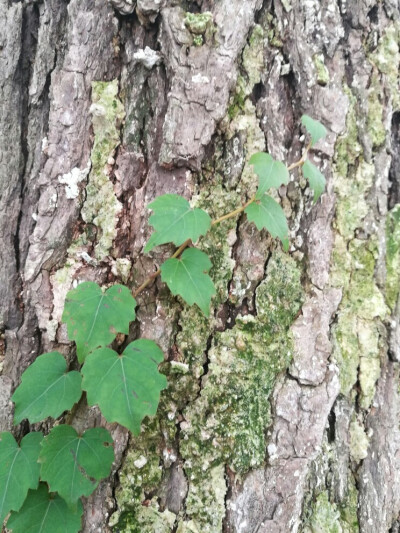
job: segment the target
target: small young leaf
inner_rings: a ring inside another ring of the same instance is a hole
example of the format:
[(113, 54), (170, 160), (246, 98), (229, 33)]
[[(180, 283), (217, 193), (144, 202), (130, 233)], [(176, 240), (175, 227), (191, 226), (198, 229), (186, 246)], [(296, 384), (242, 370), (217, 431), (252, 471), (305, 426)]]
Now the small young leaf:
[(50, 352), (37, 358), (33, 364), (29, 366), (22, 375), (21, 383), (14, 393), (12, 399), (15, 404), (15, 411), (14, 420), (16, 425), (26, 418), (32, 423), (38, 422), (50, 416), (56, 418), (63, 412), (70, 409), (78, 401), (82, 394), (80, 373), (76, 371), (66, 372), (66, 362), (63, 356), (58, 352)]
[(308, 160), (306, 160), (302, 168), (303, 174), (306, 179), (308, 179), (310, 187), (314, 192), (314, 202), (315, 204), (323, 192), (325, 188), (326, 182), (324, 175), (320, 172), (318, 168)]
[(180, 259), (171, 258), (164, 262), (161, 267), (161, 275), (162, 281), (166, 283), (171, 291), (175, 295), (179, 295), (190, 305), (197, 304), (207, 318), (210, 312), (210, 303), (212, 296), (216, 293), (214, 285), (210, 277), (207, 273), (212, 266), (209, 257), (203, 252), (195, 248), (190, 248), (184, 251)]
[(271, 197), (265, 194), (261, 199), (251, 203), (245, 210), (249, 221), (254, 222), (258, 230), (265, 228), (270, 233), (272, 237), (278, 237), (282, 242), (284, 250), (287, 251), (289, 247), (288, 233), (289, 233), (286, 217), (280, 205)]
[(12, 530), (13, 533), (78, 533), (81, 529), (81, 520), (83, 509), (80, 500), (76, 509), (69, 508), (66, 502), (59, 495), (50, 495), (45, 484), (41, 483), (36, 491), (30, 490), (24, 503), (19, 512), (13, 512), (10, 517), (7, 523), (7, 529)]
[(43, 439), (39, 460), (41, 467), (40, 475), (43, 481), (47, 481), (51, 492), (57, 491), (66, 502), (72, 506), (82, 495), (89, 496), (96, 488), (99, 480), (108, 476), (114, 459), (114, 451), (111, 445), (113, 441), (108, 431), (100, 427), (87, 430), (82, 436), (78, 435), (73, 427), (66, 425), (60, 425), (53, 428), (47, 437)]
[(19, 447), (12, 434), (8, 432), (4, 432), (0, 434), (0, 526), (10, 510), (18, 511), (25, 499), (29, 489), (36, 489), (39, 481), (39, 468), (38, 459), (40, 448), (40, 443), (44, 437), (41, 432), (33, 432), (28, 434), (23, 438)]
[(289, 179), (289, 174), (287, 168), (282, 162), (276, 161), (267, 153), (260, 152), (255, 154), (250, 158), (249, 163), (253, 165), (254, 171), (259, 178), (259, 185), (256, 196), (256, 199), (260, 199), (267, 190), (271, 188), (278, 188), (283, 184), (287, 184)]
[(153, 210), (153, 214), (149, 219), (149, 223), (153, 226), (155, 231), (151, 236), (144, 250), (145, 254), (156, 246), (170, 242), (179, 246), (189, 239), (195, 242), (202, 235), (206, 234), (211, 225), (211, 220), (208, 214), (203, 210), (198, 208), (192, 209), (188, 201), (184, 198), (175, 194), (166, 194), (157, 198), (147, 207)]
[(167, 387), (167, 381), (165, 376), (159, 373), (157, 365), (165, 359), (159, 347), (152, 340), (140, 339), (129, 344), (121, 355), (108, 348), (100, 348), (94, 351), (86, 360), (82, 370), (84, 376), (83, 387), (87, 392), (88, 405), (98, 405), (108, 422), (117, 422), (131, 430), (135, 434), (139, 434), (142, 419), (147, 415), (151, 416), (156, 413), (160, 396), (160, 391)]
[(311, 138), (311, 146), (314, 146), (318, 141), (326, 136), (327, 132), (326, 128), (317, 120), (313, 119), (309, 116), (304, 114), (301, 118), (302, 123), (308, 132)]
[(127, 287), (120, 285), (114, 285), (104, 292), (95, 282), (85, 282), (67, 293), (62, 320), (67, 323), (68, 337), (76, 342), (78, 360), (82, 363), (90, 352), (97, 347), (106, 345), (112, 342), (118, 333), (129, 334), (129, 323), (135, 319), (135, 310), (136, 302)]

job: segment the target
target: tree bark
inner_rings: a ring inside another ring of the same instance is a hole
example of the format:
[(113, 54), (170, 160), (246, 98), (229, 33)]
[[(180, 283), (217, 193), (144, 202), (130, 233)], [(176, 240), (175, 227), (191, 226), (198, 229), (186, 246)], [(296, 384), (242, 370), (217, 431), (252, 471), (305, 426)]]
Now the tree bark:
[[(138, 297), (138, 318), (128, 338), (153, 338), (166, 353), (162, 369), (170, 381), (155, 418), (144, 420), (141, 436), (134, 437), (117, 424), (107, 424), (98, 411), (82, 403), (65, 418), (79, 430), (102, 424), (113, 433), (116, 458), (112, 473), (85, 502), (82, 531), (210, 533), (332, 532), (393, 533), (400, 531), (400, 441), (399, 419), (400, 303), (400, 185), (399, 8), (396, 1), (264, 0), (43, 0), (22, 1), (0, 0), (3, 28), (0, 40), (0, 231), (2, 246), (0, 265), (0, 317), (3, 351), (0, 356), (0, 430), (12, 430), (18, 438), (32, 429), (25, 423), (13, 429), (11, 396), (23, 372), (42, 352), (59, 350), (74, 368), (77, 364), (61, 318), (66, 292), (82, 279), (139, 286), (172, 251), (165, 246), (144, 257), (142, 249), (149, 235), (146, 204), (165, 192), (182, 194), (215, 218), (239, 206), (255, 191), (256, 178), (247, 162), (253, 153), (264, 150), (288, 164), (300, 158), (304, 145), (299, 119), (304, 112), (326, 124), (328, 135), (310, 156), (327, 177), (327, 189), (315, 206), (306, 182), (297, 174), (278, 194), (290, 222), (290, 254), (283, 254), (278, 243), (240, 217), (218, 226), (199, 244), (211, 257), (217, 294), (210, 320), (170, 295), (159, 279)], [(48, 432), (53, 420), (34, 427)]]

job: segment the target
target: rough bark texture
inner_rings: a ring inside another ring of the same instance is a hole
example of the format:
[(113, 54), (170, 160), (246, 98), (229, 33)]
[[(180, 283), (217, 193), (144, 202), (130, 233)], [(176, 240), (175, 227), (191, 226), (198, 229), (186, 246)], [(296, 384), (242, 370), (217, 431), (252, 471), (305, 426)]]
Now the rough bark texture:
[[(61, 317), (65, 295), (76, 281), (121, 282), (137, 287), (171, 251), (159, 249), (145, 258), (141, 252), (148, 235), (146, 206), (155, 196), (168, 192), (182, 194), (217, 217), (248, 199), (257, 184), (247, 162), (252, 153), (266, 149), (276, 158), (292, 163), (301, 156), (299, 117), (305, 112), (324, 122), (329, 132), (312, 156), (327, 177), (327, 190), (315, 206), (306, 184), (299, 175), (278, 192), (291, 227), (291, 253), (283, 255), (275, 241), (240, 218), (214, 228), (200, 246), (211, 256), (217, 295), (210, 320), (171, 297), (159, 280), (139, 297), (138, 319), (129, 336), (155, 339), (166, 353), (163, 370), (170, 380), (156, 418), (144, 422), (141, 436), (133, 438), (121, 426), (106, 424), (97, 410), (81, 404), (67, 419), (79, 429), (105, 423), (115, 440), (116, 461), (111, 475), (86, 502), (82, 531), (243, 533), (282, 532), (383, 533), (400, 531), (400, 406), (399, 383), (400, 341), (400, 184), (399, 9), (396, 1), (263, 0), (60, 0), (22, 1), (0, 0), (0, 242), (0, 324), (4, 349), (0, 361), (0, 430), (12, 430), (12, 393), (26, 367), (42, 352), (58, 349), (76, 366)], [(30, 429), (25, 423), (12, 431), (19, 437)], [(52, 421), (39, 426), (46, 432)]]

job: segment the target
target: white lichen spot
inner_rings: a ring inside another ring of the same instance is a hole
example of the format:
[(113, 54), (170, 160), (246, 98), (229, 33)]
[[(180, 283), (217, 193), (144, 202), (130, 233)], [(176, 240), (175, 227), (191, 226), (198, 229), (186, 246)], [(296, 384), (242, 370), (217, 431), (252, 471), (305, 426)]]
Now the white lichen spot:
[(114, 275), (122, 280), (125, 285), (128, 281), (130, 274), (132, 265), (131, 261), (127, 258), (117, 258), (112, 264), (111, 270)]
[(57, 192), (56, 192), (50, 197), (49, 202), (49, 208), (52, 212), (57, 207), (58, 197)]
[(283, 63), (281, 66), (281, 72), (280, 70), (281, 76), (285, 76), (289, 74), (291, 70), (291, 66), (290, 63)]
[(47, 332), (47, 336), (50, 341), (55, 341), (59, 323), (58, 324), (58, 320), (52, 319), (48, 321), (46, 328)]
[(171, 371), (175, 372), (176, 373), (187, 374), (189, 371), (189, 366), (188, 364), (177, 361), (171, 361), (170, 366), (171, 364)]
[(89, 264), (96, 265), (97, 263), (97, 261), (89, 255), (86, 251), (83, 251), (78, 254), (83, 260)]
[(147, 458), (142, 455), (132, 463), (134, 464), (136, 468), (140, 469), (144, 467), (147, 463)]
[(205, 76), (200, 73), (195, 74), (197, 75), (192, 76), (192, 82), (198, 84), (203, 84), (201, 83), (207, 84), (205, 83), (210, 83), (210, 80), (208, 76)]
[(177, 460), (177, 456), (176, 452), (172, 449), (168, 448), (164, 448), (162, 453), (165, 465), (167, 467), (171, 465)]
[(368, 453), (369, 439), (365, 431), (363, 426), (357, 418), (353, 418), (350, 424), (350, 453), (352, 458), (357, 462), (359, 462), (367, 457)]
[(160, 64), (162, 61), (162, 57), (159, 53), (152, 49), (147, 46), (144, 49), (140, 49), (133, 54), (134, 59), (139, 63), (141, 63), (146, 69), (150, 70), (156, 65)]
[(73, 284), (73, 277), (80, 265), (81, 264), (68, 260), (68, 263), (62, 268), (51, 275), (50, 279), (53, 289), (53, 303), (52, 318), (57, 324), (60, 323), (64, 307), (65, 298), (67, 293)]
[(79, 194), (79, 189), (78, 184), (84, 180), (87, 176), (90, 170), (90, 162), (89, 160), (87, 167), (83, 169), (79, 169), (78, 167), (73, 168), (71, 171), (58, 177), (58, 182), (65, 185), (65, 194), (68, 199), (75, 199)]
[(42, 139), (41, 148), (43, 153), (46, 154), (49, 146), (48, 139), (49, 138), (45, 137)]
[(288, 13), (293, 9), (291, 4), (290, 0), (282, 0), (282, 5), (283, 5), (286, 12)]

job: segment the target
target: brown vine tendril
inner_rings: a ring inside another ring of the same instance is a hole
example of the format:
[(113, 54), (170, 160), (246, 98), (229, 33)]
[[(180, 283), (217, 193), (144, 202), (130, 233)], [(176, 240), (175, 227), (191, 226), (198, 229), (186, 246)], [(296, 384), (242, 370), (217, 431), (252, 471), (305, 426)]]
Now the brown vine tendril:
[(288, 167), (287, 168), (287, 169), (289, 172), (294, 169), (303, 165), (307, 159), (307, 156), (312, 144), (311, 141), (307, 146), (302, 156), (299, 160)]

